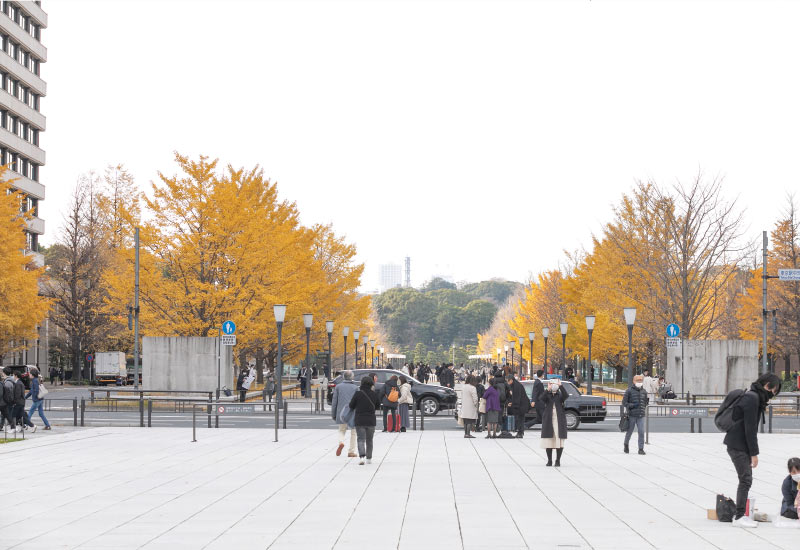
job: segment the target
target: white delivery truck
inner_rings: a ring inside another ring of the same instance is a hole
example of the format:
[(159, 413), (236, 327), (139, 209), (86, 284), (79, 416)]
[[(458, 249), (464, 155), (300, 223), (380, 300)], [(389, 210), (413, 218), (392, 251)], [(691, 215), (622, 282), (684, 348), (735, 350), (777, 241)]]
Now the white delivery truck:
[(121, 386), (127, 384), (126, 358), (124, 352), (100, 352), (95, 354), (95, 378), (98, 385), (105, 385), (112, 384)]

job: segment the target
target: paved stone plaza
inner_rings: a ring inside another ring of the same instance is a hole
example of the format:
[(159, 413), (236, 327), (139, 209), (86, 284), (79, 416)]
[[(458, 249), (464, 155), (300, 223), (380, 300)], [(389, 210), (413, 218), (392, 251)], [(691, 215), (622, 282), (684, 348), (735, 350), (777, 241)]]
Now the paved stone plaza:
[[(647, 456), (622, 455), (620, 434), (570, 433), (561, 469), (547, 468), (536, 432), (521, 440), (465, 440), (458, 430), (377, 434), (373, 465), (359, 466), (357, 460), (334, 456), (336, 434), (322, 430), (291, 430), (281, 433), (281, 443), (272, 443), (272, 430), (201, 429), (194, 444), (189, 429), (96, 428), (49, 434), (33, 434), (27, 441), (0, 445), (4, 466), (0, 547), (26, 549), (84, 548), (359, 549), (556, 548), (635, 549), (797, 549), (800, 545), (800, 530), (780, 529), (766, 523), (751, 531), (706, 519), (706, 509), (714, 507), (716, 492), (734, 495), (736, 479), (718, 434), (654, 434)], [(800, 454), (796, 435), (761, 435), (762, 454), (752, 493), (759, 509), (773, 516), (779, 510), (780, 486), (788, 457)]]

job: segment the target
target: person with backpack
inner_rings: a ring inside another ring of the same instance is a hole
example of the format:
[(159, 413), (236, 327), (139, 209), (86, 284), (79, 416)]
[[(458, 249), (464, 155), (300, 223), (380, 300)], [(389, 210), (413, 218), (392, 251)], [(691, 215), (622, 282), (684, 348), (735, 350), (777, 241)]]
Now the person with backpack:
[(745, 515), (747, 501), (752, 482), (752, 469), (758, 466), (758, 421), (762, 419), (770, 399), (780, 393), (781, 380), (774, 372), (761, 375), (750, 387), (749, 391), (734, 390), (726, 396), (715, 417), (715, 425), (726, 433), (723, 443), (727, 446), (727, 451), (736, 471), (739, 481), (737, 490), (736, 509), (733, 526), (745, 528), (755, 528), (759, 525), (751, 518)]
[(398, 384), (398, 376), (394, 375), (384, 384), (382, 397), (381, 401), (383, 417), (383, 432), (400, 431), (399, 424), (399, 418), (397, 414), (398, 401), (400, 396)]
[(2, 393), (0, 397), (0, 412), (3, 431), (7, 430), (6, 421), (10, 429), (16, 432), (20, 431), (17, 427), (15, 418), (13, 412), (15, 402), (14, 395), (14, 382), (12, 376), (12, 371), (8, 366), (3, 370)]
[(398, 408), (401, 425), (400, 432), (406, 432), (410, 424), (409, 415), (409, 410), (415, 401), (412, 393), (410, 384), (405, 376), (400, 376), (399, 379), (400, 386), (399, 391)]
[(371, 376), (366, 376), (362, 378), (359, 390), (354, 393), (349, 403), (349, 408), (355, 412), (354, 423), (357, 433), (358, 448), (360, 460), (359, 464), (371, 463), (373, 448), (373, 441), (376, 424), (375, 414), (380, 402), (378, 394), (372, 390), (374, 382)]
[[(798, 488), (800, 485), (800, 458), (795, 457), (789, 459), (787, 464), (789, 475), (784, 479), (781, 489), (782, 497), (781, 512), (781, 516), (788, 519), (798, 520), (798, 510), (797, 506), (798, 498)], [(800, 526), (800, 522), (796, 525)]]
[(38, 410), (39, 415), (45, 425), (44, 430), (52, 430), (48, 420), (45, 415), (43, 410), (44, 398), (41, 394), (42, 385), (39, 377), (39, 373), (38, 369), (34, 368), (30, 370), (32, 378), (30, 389), (25, 398), (31, 397), (32, 405), (28, 414), (28, 418), (32, 420), (34, 412)]
[(646, 410), (649, 403), (648, 391), (644, 387), (644, 380), (642, 375), (636, 375), (633, 379), (634, 384), (626, 390), (622, 402), (622, 406), (629, 418), (629, 422), (624, 441), (624, 453), (629, 453), (629, 444), (634, 428), (638, 430), (638, 455), (645, 455), (644, 447), (645, 439), (645, 420)]
[[(542, 397), (545, 408), (541, 431), (541, 439), (540, 446), (546, 450), (548, 461), (545, 466), (560, 467), (560, 462), (567, 437), (567, 429), (564, 405), (569, 396), (560, 379), (550, 379), (548, 383), (548, 388)], [(552, 459), (552, 452), (555, 448), (556, 452), (556, 460), (554, 465)]]
[(20, 423), (21, 425), (21, 429), (33, 428), (33, 432), (35, 432), (37, 428), (29, 419), (25, 410), (25, 398), (26, 390), (25, 385), (21, 378), (20, 379), (12, 369), (10, 376), (13, 381), (13, 388), (14, 405), (11, 413), (17, 424), (18, 431), (20, 431)]

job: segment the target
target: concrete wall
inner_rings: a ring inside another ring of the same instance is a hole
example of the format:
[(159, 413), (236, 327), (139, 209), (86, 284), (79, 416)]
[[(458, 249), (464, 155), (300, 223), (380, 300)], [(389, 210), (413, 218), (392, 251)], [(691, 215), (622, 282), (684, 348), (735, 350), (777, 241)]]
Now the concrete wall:
[[(758, 376), (758, 342), (754, 340), (685, 340), (683, 357), (684, 365), (683, 375), (684, 389), (694, 394), (724, 394), (736, 388), (747, 388)], [(676, 392), (682, 392), (681, 383), (681, 348), (668, 348), (666, 377)]]
[[(217, 389), (217, 337), (142, 337), (142, 384), (144, 390), (194, 390), (211, 391)], [(234, 390), (232, 346), (223, 346), (223, 351), (220, 370), (221, 385)]]

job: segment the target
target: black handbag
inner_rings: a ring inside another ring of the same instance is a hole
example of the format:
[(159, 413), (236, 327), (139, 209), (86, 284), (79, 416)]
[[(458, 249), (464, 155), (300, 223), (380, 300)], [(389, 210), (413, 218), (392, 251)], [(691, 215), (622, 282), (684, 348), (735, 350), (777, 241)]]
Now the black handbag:
[(620, 419), (619, 424), (619, 430), (622, 432), (627, 432), (628, 429), (630, 424), (630, 420), (628, 414), (623, 414)]
[(718, 493), (716, 501), (716, 512), (718, 521), (723, 522), (732, 522), (736, 512), (736, 506), (732, 499)]

